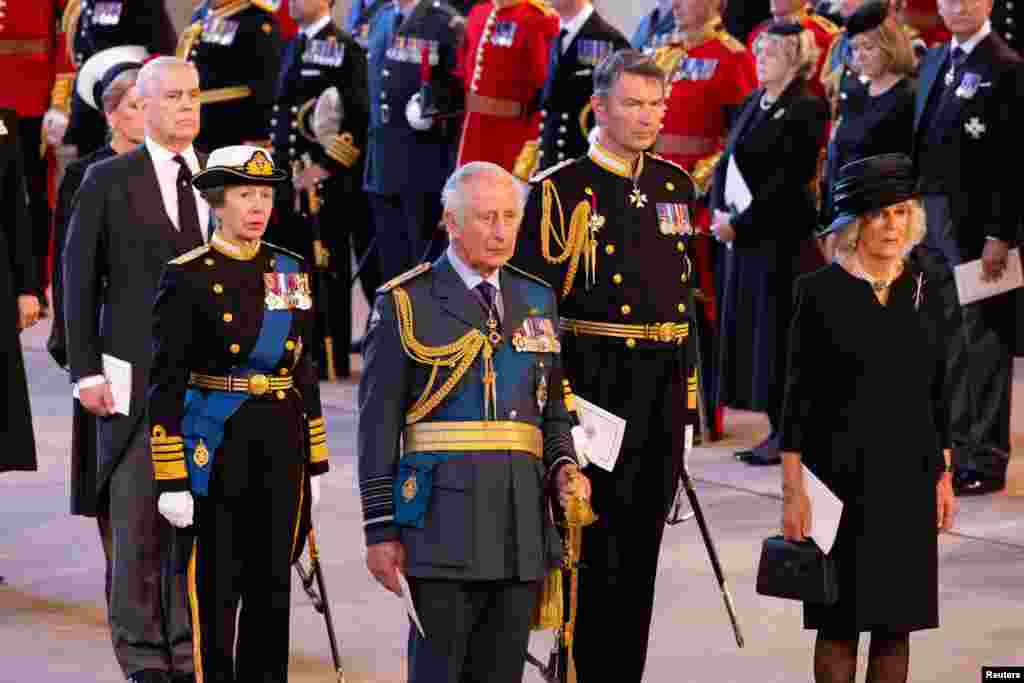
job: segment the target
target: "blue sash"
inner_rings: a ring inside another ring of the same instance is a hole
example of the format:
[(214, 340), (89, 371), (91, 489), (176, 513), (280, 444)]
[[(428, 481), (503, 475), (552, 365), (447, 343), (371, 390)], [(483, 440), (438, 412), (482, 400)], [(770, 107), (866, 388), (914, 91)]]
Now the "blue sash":
[[(251, 397), (244, 393), (189, 389), (186, 395), (182, 428), (185, 445), (186, 462), (189, 470), (191, 488), (194, 495), (203, 496), (207, 494), (215, 454), (223, 441), (226, 421)], [(292, 322), (292, 313), (290, 309), (277, 310), (264, 310), (262, 325), (257, 341), (249, 357), (231, 369), (231, 375), (238, 376), (269, 373), (279, 363)], [(275, 254), (276, 273), (300, 273), (299, 262), (294, 258), (281, 253)], [(195, 452), (202, 446), (198, 458)]]

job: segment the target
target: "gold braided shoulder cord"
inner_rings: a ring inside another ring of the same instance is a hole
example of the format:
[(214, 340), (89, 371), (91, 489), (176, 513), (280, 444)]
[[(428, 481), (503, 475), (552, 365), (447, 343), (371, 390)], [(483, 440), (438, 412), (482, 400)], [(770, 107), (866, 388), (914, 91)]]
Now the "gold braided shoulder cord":
[[(541, 242), (542, 254), (547, 262), (555, 265), (563, 263), (571, 258), (563, 286), (562, 297), (567, 296), (571, 290), (578, 270), (581, 255), (590, 252), (589, 245), (591, 238), (589, 226), (591, 214), (591, 205), (586, 201), (581, 201), (575, 208), (571, 216), (568, 234), (565, 229), (563, 208), (555, 185), (549, 178), (542, 182), (542, 203)], [(559, 224), (556, 232), (552, 219), (553, 204), (557, 204)], [(561, 252), (558, 256), (552, 255), (550, 243), (552, 236)]]
[[(403, 349), (410, 358), (420, 364), (432, 366), (431, 374), (426, 387), (416, 402), (406, 414), (406, 424), (413, 424), (422, 419), (447, 397), (472, 365), (483, 350), (485, 362), (484, 374), (485, 394), (485, 416), (489, 398), (493, 398), (495, 377), (493, 370), (493, 347), (481, 330), (473, 329), (453, 342), (442, 346), (426, 346), (416, 339), (412, 306), (408, 294), (400, 287), (396, 287), (391, 291), (395, 302)], [(454, 369), (449, 377), (435, 393), (431, 394), (440, 367), (450, 367)]]

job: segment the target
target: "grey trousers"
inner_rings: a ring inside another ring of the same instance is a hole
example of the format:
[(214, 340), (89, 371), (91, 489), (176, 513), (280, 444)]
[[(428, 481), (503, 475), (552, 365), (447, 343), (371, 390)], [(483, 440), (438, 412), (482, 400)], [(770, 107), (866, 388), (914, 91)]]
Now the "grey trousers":
[(173, 563), (174, 530), (157, 511), (157, 495), (148, 437), (148, 422), (143, 420), (132, 439), (122, 460), (114, 470), (108, 484), (108, 494), (97, 514), (107, 562), (107, 590), (108, 616), (115, 655), (126, 677), (146, 669), (162, 670), (176, 674), (191, 673), (193, 669), (192, 637), (184, 575)]

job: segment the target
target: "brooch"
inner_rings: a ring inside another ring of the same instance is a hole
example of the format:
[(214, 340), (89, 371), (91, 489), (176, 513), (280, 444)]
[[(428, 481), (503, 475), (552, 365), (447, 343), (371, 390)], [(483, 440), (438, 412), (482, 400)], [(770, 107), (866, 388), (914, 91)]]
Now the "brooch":
[(977, 117), (972, 117), (964, 126), (965, 132), (972, 138), (976, 140), (981, 138), (987, 129), (986, 125)]

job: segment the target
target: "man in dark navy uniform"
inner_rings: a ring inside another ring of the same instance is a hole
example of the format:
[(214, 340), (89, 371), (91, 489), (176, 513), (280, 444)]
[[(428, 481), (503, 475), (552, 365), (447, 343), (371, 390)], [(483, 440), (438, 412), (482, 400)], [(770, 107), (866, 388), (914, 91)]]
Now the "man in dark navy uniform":
[(631, 45), (634, 49), (642, 50), (657, 47), (661, 38), (673, 32), (676, 27), (675, 17), (672, 8), (672, 0), (657, 0), (655, 7), (642, 18), (630, 41)]
[(202, 114), (201, 130), (196, 142), (197, 147), (206, 151), (235, 144), (255, 143), (266, 148), (266, 124), (269, 119), (279, 73), (282, 42), (275, 12), (277, 7), (264, 0), (206, 0), (194, 13), (191, 24), (183, 31), (178, 43), (177, 56), (195, 63), (200, 75)]
[[(269, 229), (269, 240), (306, 256), (309, 261), (329, 274), (319, 281), (331, 289), (327, 294), (329, 330), (319, 329), (319, 339), (330, 337), (334, 342), (333, 367), (339, 377), (349, 375), (349, 343), (351, 339), (350, 234), (354, 239), (357, 255), (366, 251), (370, 221), (369, 208), (361, 186), (368, 113), (366, 60), (364, 50), (334, 23), (330, 15), (332, 0), (290, 0), (289, 10), (300, 31), (285, 47), (269, 122), (269, 135), (277, 165), (293, 172), (293, 185), (283, 187), (275, 197), (276, 220)], [(327, 351), (319, 341), (318, 359), (322, 377), (328, 372)], [(314, 250), (313, 219), (320, 222), (320, 248)], [(363, 277), (374, 271), (363, 269)]]
[(461, 109), (461, 86), (455, 77), (457, 32), (462, 18), (452, 7), (436, 0), (404, 0), (386, 5), (374, 16), (369, 33), (369, 82), (371, 110), (367, 166), (364, 187), (370, 196), (377, 233), (377, 251), (383, 280), (390, 279), (430, 256), (427, 251), (433, 241), (442, 246), (445, 241), (438, 228), (441, 215), (440, 191), (454, 166), (459, 129), (454, 115)]

